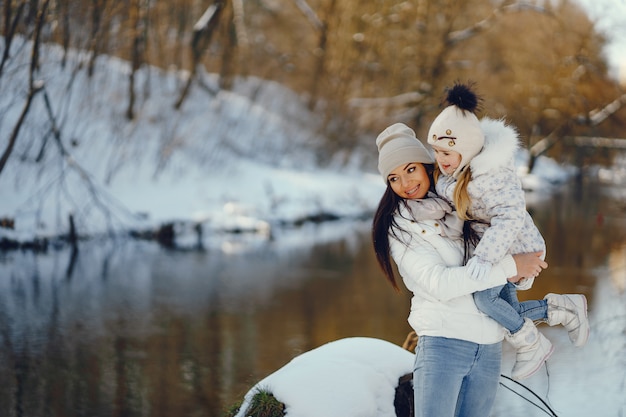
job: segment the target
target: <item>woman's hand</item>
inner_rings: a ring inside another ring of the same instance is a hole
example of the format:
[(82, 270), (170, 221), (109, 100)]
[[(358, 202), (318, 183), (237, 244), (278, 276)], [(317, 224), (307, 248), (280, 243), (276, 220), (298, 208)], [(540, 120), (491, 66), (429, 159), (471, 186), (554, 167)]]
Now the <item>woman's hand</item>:
[(548, 264), (543, 260), (541, 258), (543, 252), (539, 251), (540, 252), (526, 253), (513, 255), (517, 270), (517, 275), (513, 277), (508, 278), (508, 282), (516, 283), (526, 277), (536, 277), (542, 270), (547, 268)]

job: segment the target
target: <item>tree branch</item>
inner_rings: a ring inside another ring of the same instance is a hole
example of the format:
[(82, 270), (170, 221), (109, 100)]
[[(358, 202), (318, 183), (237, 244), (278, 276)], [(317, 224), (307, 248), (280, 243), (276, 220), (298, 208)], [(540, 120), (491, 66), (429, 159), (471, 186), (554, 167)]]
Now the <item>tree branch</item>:
[(239, 47), (245, 50), (248, 50), (249, 43), (245, 25), (245, 21), (243, 0), (232, 0), (233, 12), (233, 20), (236, 33), (236, 36)]
[(0, 78), (4, 68), (9, 58), (9, 54), (18, 23), (22, 17), (23, 11), (25, 6), (25, 2), (19, 4), (16, 11), (15, 16), (11, 22), (12, 10), (12, 1), (5, 1), (4, 7), (5, 11), (4, 32), (4, 39), (5, 47), (0, 64)]
[(224, 1), (218, 1), (210, 5), (193, 27), (193, 35), (191, 43), (192, 55), (192, 60), (191, 71), (178, 99), (174, 105), (174, 109), (180, 109), (189, 92), (192, 83), (197, 71), (197, 66), (204, 51), (208, 45), (214, 31), (217, 26), (222, 11), (224, 7)]
[(43, 88), (44, 94), (44, 100), (47, 112), (51, 125), (51, 130), (60, 154), (69, 167), (73, 169), (85, 183), (94, 204), (106, 216), (110, 224), (113, 213), (112, 207), (115, 207), (131, 218), (136, 216), (120, 203), (116, 201), (95, 183), (90, 173), (77, 162), (63, 144), (61, 135), (61, 131), (57, 123), (47, 91)]
[(19, 135), (19, 132), (27, 115), (34, 97), (43, 87), (43, 83), (36, 83), (31, 86), (26, 101), (19, 118), (12, 132), (7, 146), (0, 160), (0, 174), (1, 174), (13, 150), (15, 144)]
[(619, 110), (626, 102), (626, 94), (624, 94), (619, 97), (604, 107), (600, 109), (596, 109), (589, 112), (588, 119), (591, 126), (596, 126), (606, 120), (610, 116)]
[(563, 134), (572, 124), (576, 123), (582, 125), (596, 126), (606, 120), (611, 115), (620, 109), (626, 102), (626, 94), (624, 94), (602, 108), (593, 110), (586, 115), (582, 115), (573, 118), (563, 123), (548, 135), (540, 140), (532, 146), (529, 150), (531, 158), (535, 158), (544, 153), (557, 143), (558, 143)]
[(414, 106), (423, 101), (427, 96), (418, 92), (409, 92), (391, 97), (371, 98), (354, 98), (349, 100), (348, 102), (351, 107), (358, 108), (378, 108), (385, 107), (383, 108), (396, 107), (405, 107)]
[(31, 54), (31, 59), (29, 67), (29, 90), (25, 105), (12, 132), (7, 146), (0, 160), (0, 174), (1, 174), (13, 150), (23, 124), (35, 96), (43, 88), (43, 82), (35, 79), (35, 73), (39, 66), (39, 57), (40, 35), (48, 6), (50, 0), (45, 0), (37, 16), (37, 20), (35, 30), (33, 37), (33, 46)]
[(499, 7), (493, 10), (492, 14), (488, 17), (467, 28), (449, 33), (447, 38), (446, 43), (451, 46), (467, 40), (491, 28), (501, 15), (509, 13), (514, 13), (528, 10), (547, 15), (552, 17), (552, 13), (544, 7), (539, 6), (525, 2), (518, 2), (516, 3)]
[(302, 12), (315, 29), (319, 31), (323, 30), (325, 25), (319, 18), (315, 12), (308, 4), (305, 0), (294, 0), (297, 6)]

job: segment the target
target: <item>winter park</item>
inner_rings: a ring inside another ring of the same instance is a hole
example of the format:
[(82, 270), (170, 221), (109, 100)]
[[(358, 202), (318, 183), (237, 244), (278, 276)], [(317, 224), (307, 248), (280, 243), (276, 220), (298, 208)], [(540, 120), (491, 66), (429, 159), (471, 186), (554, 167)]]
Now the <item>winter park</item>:
[(531, 288), (517, 292), (520, 300), (542, 300), (548, 293), (585, 295), (590, 331), (584, 346), (574, 346), (563, 327), (537, 323), (537, 331), (551, 342), (554, 352), (536, 374), (521, 380), (510, 379), (517, 355), (509, 341), (502, 342), (502, 360), (492, 416), (626, 416), (626, 97), (624, 75), (626, 2), (620, 1), (397, 1), (381, 2), (301, 0), (171, 0), (165, 1), (2, 1), (0, 72), (0, 417), (150, 416), (288, 417), (413, 416), (413, 373), (416, 355), (409, 322), (413, 294), (401, 284), (398, 292), (386, 281), (373, 248), (372, 224), (387, 185), (378, 170), (377, 135), (398, 121), (411, 127), (429, 152), (428, 129), (444, 107), (442, 97), (457, 80), (471, 80), (482, 95), (477, 117), (500, 120), (515, 127), (521, 141), (512, 162), (524, 193), (526, 208), (545, 241), (547, 267), (535, 279)]

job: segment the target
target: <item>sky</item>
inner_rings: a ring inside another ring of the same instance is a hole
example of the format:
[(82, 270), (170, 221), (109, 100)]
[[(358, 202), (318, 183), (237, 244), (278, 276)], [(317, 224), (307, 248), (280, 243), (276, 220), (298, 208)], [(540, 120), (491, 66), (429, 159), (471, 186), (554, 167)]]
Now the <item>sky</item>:
[[(385, 186), (373, 163), (360, 154), (336, 156), (349, 162), (344, 166), (329, 160), (323, 168), (314, 161), (317, 120), (294, 94), (275, 83), (253, 79), (237, 81), (232, 91), (214, 94), (200, 88), (194, 89), (180, 112), (169, 111), (180, 89), (179, 75), (150, 68), (140, 73), (139, 86), (150, 80), (151, 89), (140, 97), (136, 120), (129, 124), (125, 118), (125, 82), (129, 64), (115, 59), (99, 59), (93, 80), (86, 79), (84, 70), (73, 74), (71, 63), (80, 57), (71, 53), (68, 67), (61, 69), (62, 49), (53, 47), (42, 50), (41, 78), (52, 101), (55, 124), (59, 125), (63, 150), (54, 138), (41, 138), (51, 120), (41, 99), (35, 100), (19, 141), (0, 179), (0, 216), (15, 218), (15, 230), (0, 228), (0, 238), (24, 239), (68, 230), (69, 214), (74, 217), (79, 233), (98, 233), (128, 227), (154, 228), (165, 222), (175, 222), (181, 246), (195, 242), (192, 222), (200, 222), (208, 233), (203, 234), (206, 248), (219, 241), (219, 234), (234, 228), (258, 231), (250, 239), (262, 245), (280, 223), (328, 212), (347, 217), (369, 215), (376, 206)], [(332, 343), (301, 355), (259, 383), (271, 386), (288, 406), (288, 417), (350, 416), (358, 403), (359, 417), (390, 415), (394, 381), (412, 368), (413, 354), (383, 340), (356, 338)], [(577, 350), (568, 344), (566, 333), (552, 328), (544, 330), (559, 351), (549, 363), (550, 377), (541, 372), (527, 382), (565, 416), (620, 415), (626, 411), (623, 393), (626, 325), (609, 317), (625, 316), (626, 294), (612, 289), (609, 279), (599, 281), (597, 308), (592, 314), (592, 335), (587, 347)], [(14, 126), (22, 106), (29, 48), (17, 48), (2, 78), (0, 109), (3, 126)], [(521, 168), (527, 155), (519, 154), (520, 177), (529, 189), (555, 190), (549, 184), (567, 179), (572, 171), (542, 156), (529, 176)], [(542, 415), (534, 406), (503, 395), (496, 405), (499, 415), (516, 416)], [(216, 83), (213, 74), (202, 74), (207, 85)], [(541, 198), (538, 191), (529, 192), (528, 198)], [(511, 354), (509, 350), (504, 367), (510, 366)], [(301, 241), (310, 243), (311, 235), (301, 236)], [(305, 378), (310, 384), (295, 384)], [(239, 249), (222, 247), (224, 251)]]
[(626, 84), (626, 0), (577, 0), (588, 13), (591, 20), (596, 22), (598, 30), (607, 36), (608, 42), (606, 50), (607, 59), (612, 70), (612, 74)]

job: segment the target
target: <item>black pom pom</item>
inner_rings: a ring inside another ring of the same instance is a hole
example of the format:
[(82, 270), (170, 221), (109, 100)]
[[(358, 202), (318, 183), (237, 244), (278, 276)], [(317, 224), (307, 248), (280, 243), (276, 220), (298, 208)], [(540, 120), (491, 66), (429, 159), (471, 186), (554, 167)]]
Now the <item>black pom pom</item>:
[(472, 90), (472, 85), (464, 84), (457, 82), (452, 88), (448, 89), (446, 100), (450, 105), (454, 105), (462, 109), (473, 113), (477, 110), (480, 100), (480, 99)]

